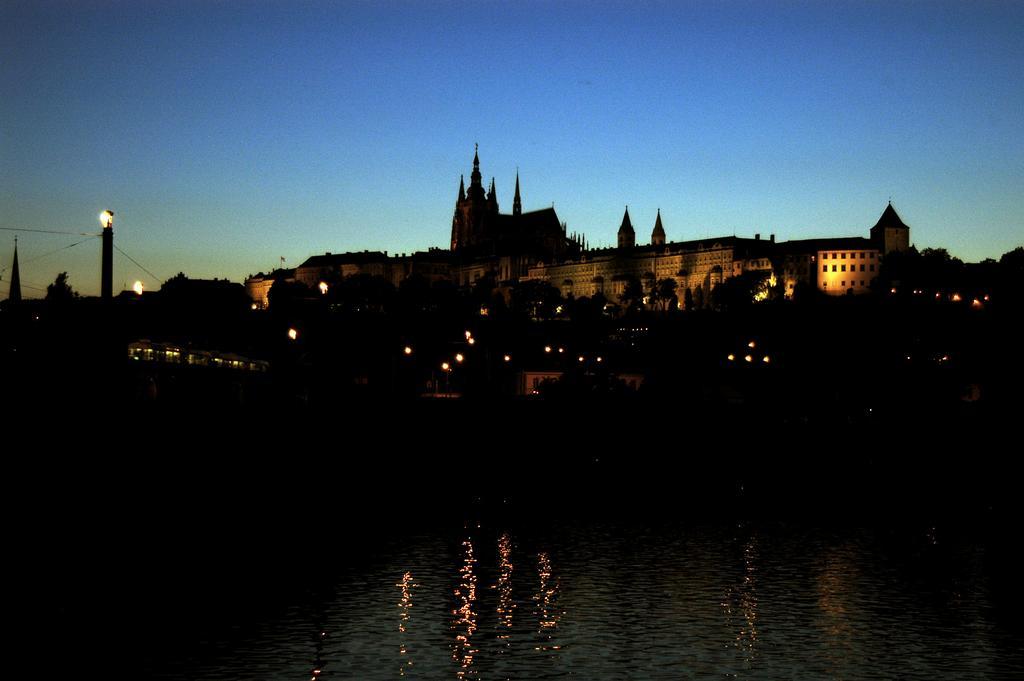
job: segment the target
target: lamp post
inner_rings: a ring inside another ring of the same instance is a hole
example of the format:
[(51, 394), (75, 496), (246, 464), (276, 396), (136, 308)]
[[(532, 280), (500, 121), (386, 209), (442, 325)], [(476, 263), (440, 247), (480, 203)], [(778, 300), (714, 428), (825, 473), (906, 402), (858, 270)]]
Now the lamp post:
[(101, 286), (101, 300), (108, 301), (112, 299), (112, 275), (113, 245), (112, 241), (113, 233), (112, 229), (114, 212), (109, 210), (105, 210), (98, 216), (103, 227), (102, 234)]

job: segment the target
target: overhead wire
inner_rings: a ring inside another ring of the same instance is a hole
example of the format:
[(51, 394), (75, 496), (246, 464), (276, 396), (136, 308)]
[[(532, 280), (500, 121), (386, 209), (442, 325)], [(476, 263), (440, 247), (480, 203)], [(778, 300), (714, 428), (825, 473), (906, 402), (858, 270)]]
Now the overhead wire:
[(0, 231), (20, 232), (31, 233), (51, 234), (95, 237), (101, 235), (96, 233), (78, 232), (60, 231), (24, 228), (0, 227)]
[(164, 280), (153, 273), (140, 263), (115, 244), (114, 243), (114, 248), (120, 253), (145, 272), (156, 282), (159, 283)]
[(75, 246), (79, 245), (99, 236), (100, 235), (91, 235), (89, 238), (79, 241), (31, 258), (24, 260), (22, 264), (28, 264), (49, 256), (71, 248)]

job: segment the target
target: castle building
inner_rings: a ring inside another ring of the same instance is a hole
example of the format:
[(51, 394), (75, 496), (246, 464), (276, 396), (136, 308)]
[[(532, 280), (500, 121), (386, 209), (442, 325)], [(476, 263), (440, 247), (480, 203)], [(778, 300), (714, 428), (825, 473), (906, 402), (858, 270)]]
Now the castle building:
[(525, 276), (529, 266), (539, 261), (556, 262), (579, 257), (584, 249), (582, 237), (567, 234), (565, 223), (560, 222), (553, 206), (539, 210), (523, 212), (519, 176), (517, 171), (512, 214), (500, 213), (495, 181), (492, 177), (489, 191), (484, 191), (478, 151), (474, 154), (470, 185), (467, 190), (463, 177), (460, 182), (452, 223), (450, 247), (454, 265), (453, 274), (458, 285), (469, 285), (484, 275), (493, 274), (500, 282), (512, 282)]
[(713, 288), (730, 278), (748, 272), (762, 272), (773, 287), (781, 284), (785, 297), (793, 297), (801, 286), (812, 287), (831, 296), (868, 293), (886, 254), (910, 249), (910, 230), (889, 203), (867, 237), (845, 237), (796, 240), (777, 243), (773, 234), (766, 240), (733, 236), (669, 242), (659, 209), (648, 244), (638, 245), (628, 206), (618, 227), (616, 248), (588, 249), (582, 235), (567, 232), (566, 224), (558, 219), (554, 207), (523, 212), (518, 170), (511, 213), (501, 213), (494, 177), (485, 191), (477, 148), (474, 154), (468, 189), (462, 175), (453, 213), (449, 251), (435, 248), (409, 255), (389, 256), (386, 252), (330, 253), (310, 257), (296, 269), (256, 275), (246, 280), (246, 287), (258, 308), (267, 306), (269, 291), (275, 280), (299, 281), (314, 291), (322, 281), (329, 284), (354, 274), (381, 276), (396, 286), (409, 276), (422, 276), (431, 281), (449, 279), (459, 286), (470, 286), (482, 278), (493, 277), (497, 284), (511, 284), (524, 279), (548, 282), (566, 296), (582, 297), (600, 294), (615, 302), (632, 280), (638, 280), (647, 292), (663, 279), (674, 279), (680, 307), (687, 301), (698, 307), (708, 304)]
[(559, 262), (541, 262), (529, 268), (527, 278), (544, 281), (559, 289), (563, 296), (592, 296), (599, 293), (611, 300), (617, 300), (630, 280), (638, 280), (647, 292), (657, 280), (674, 279), (679, 301), (690, 299), (699, 307), (706, 304), (713, 289), (728, 278), (750, 271), (763, 272), (772, 285), (781, 284), (785, 297), (793, 297), (801, 283), (811, 286), (829, 295), (867, 294), (878, 273), (884, 254), (909, 249), (909, 227), (903, 223), (890, 202), (868, 237), (846, 237), (799, 240), (777, 243), (773, 234), (766, 242), (757, 234), (752, 239), (733, 236), (668, 243), (659, 209), (649, 245), (635, 245), (635, 232), (627, 208), (617, 234), (618, 248), (585, 251), (576, 259)]

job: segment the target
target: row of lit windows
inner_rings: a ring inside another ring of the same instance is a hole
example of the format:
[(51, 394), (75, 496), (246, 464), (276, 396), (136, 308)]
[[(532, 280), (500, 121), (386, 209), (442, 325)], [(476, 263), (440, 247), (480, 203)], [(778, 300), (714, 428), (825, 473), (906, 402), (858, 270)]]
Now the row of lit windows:
[[(867, 285), (867, 281), (863, 280), (857, 281), (850, 281), (850, 287), (853, 288), (859, 286), (863, 287)], [(847, 288), (847, 281), (843, 280), (840, 284), (839, 288)], [(829, 282), (825, 281), (827, 282), (822, 282), (822, 288), (827, 288)]]
[[(266, 371), (268, 367), (265, 361), (253, 361), (234, 359), (228, 359), (205, 354), (187, 353), (185, 359), (186, 364), (196, 366), (208, 366), (227, 367), (252, 371)], [(180, 351), (137, 347), (129, 347), (129, 358), (138, 361), (151, 361), (177, 363), (182, 363), (182, 355)]]
[[(838, 271), (847, 272), (847, 265), (843, 264), (838, 266), (838, 267), (842, 268)], [(856, 268), (857, 266), (855, 264), (850, 266), (850, 271), (852, 272), (857, 271)], [(831, 268), (832, 273), (837, 271), (837, 265), (833, 264)], [(860, 270), (858, 271), (864, 272), (865, 270), (865, 264), (860, 264)], [(828, 265), (823, 265), (822, 272), (828, 272)], [(870, 263), (870, 271), (873, 272), (875, 271), (875, 265)]]
[[(858, 253), (836, 253), (834, 252), (830, 254), (825, 252), (823, 255), (823, 259), (848, 259), (858, 259)], [(871, 258), (869, 259), (875, 259), (876, 254), (873, 252), (869, 253), (863, 252), (859, 252), (859, 259)]]

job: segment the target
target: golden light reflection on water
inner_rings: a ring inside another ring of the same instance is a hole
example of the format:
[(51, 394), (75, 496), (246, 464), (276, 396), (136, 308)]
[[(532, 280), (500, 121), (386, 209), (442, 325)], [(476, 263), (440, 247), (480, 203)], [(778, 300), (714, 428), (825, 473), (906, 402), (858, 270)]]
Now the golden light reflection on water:
[(853, 647), (854, 633), (850, 624), (849, 610), (850, 606), (849, 600), (850, 578), (852, 567), (846, 556), (841, 551), (833, 551), (826, 557), (825, 562), (816, 582), (819, 609), (822, 616), (821, 622), (826, 644), (825, 656), (832, 670), (840, 669), (849, 658)]
[(513, 565), (511, 561), (512, 544), (509, 535), (505, 533), (500, 536), (498, 543), (499, 559), (499, 574), (496, 586), (498, 597), (497, 613), (498, 617), (498, 630), (497, 638), (503, 641), (505, 645), (500, 651), (504, 652), (510, 645), (511, 634), (509, 630), (513, 627), (513, 615), (516, 605), (513, 600), (511, 578), (513, 570)]
[(729, 644), (740, 652), (748, 665), (755, 660), (758, 640), (758, 604), (756, 590), (756, 562), (757, 558), (755, 541), (752, 537), (743, 547), (743, 572), (739, 583), (727, 588), (722, 605), (728, 625), (733, 637)]
[(554, 637), (562, 612), (558, 609), (559, 579), (553, 575), (550, 558), (547, 552), (540, 552), (538, 556), (538, 573), (540, 585), (534, 599), (537, 604), (537, 613), (539, 617), (539, 624), (538, 633), (541, 638), (541, 644), (535, 648), (538, 650), (558, 650), (562, 646), (553, 644)]
[(456, 606), (452, 612), (453, 620), (451, 627), (455, 634), (452, 650), (452, 657), (460, 667), (456, 675), (460, 678), (476, 676), (472, 667), (474, 656), (477, 651), (473, 646), (472, 639), (477, 627), (477, 614), (473, 608), (477, 597), (476, 592), (477, 579), (474, 566), (477, 561), (474, 556), (472, 541), (468, 538), (462, 544), (464, 551), (462, 565), (459, 572), (459, 584), (454, 591)]
[(403, 575), (401, 581), (395, 585), (401, 589), (401, 595), (398, 605), (400, 612), (398, 629), (402, 635), (399, 640), (399, 652), (400, 660), (399, 675), (404, 676), (407, 668), (414, 664), (409, 652), (405, 635), (408, 629), (410, 617), (409, 611), (412, 607), (412, 589), (418, 586), (413, 580), (411, 572), (407, 571)]

